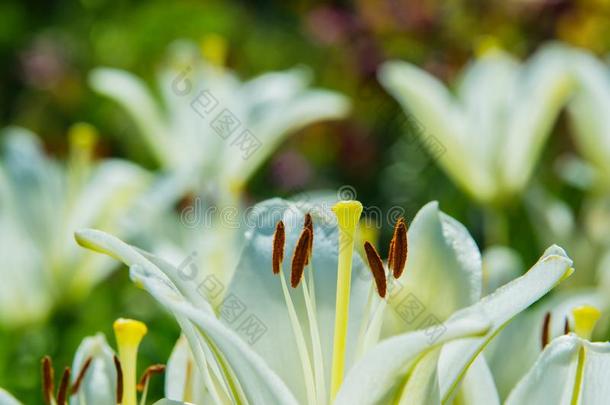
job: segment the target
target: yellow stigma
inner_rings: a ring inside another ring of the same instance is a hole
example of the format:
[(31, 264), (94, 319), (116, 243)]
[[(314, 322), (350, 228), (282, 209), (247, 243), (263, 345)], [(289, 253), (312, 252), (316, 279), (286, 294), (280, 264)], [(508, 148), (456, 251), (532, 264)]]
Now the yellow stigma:
[(345, 350), (348, 324), (349, 302), (351, 282), (352, 259), (354, 247), (354, 236), (363, 208), (361, 203), (357, 201), (340, 201), (332, 209), (336, 216), (339, 230), (337, 290), (336, 297), (336, 309), (334, 331), (334, 338), (331, 377), (331, 401), (332, 403), (342, 383), (345, 363)]
[(119, 357), (123, 371), (123, 397), (121, 403), (123, 405), (136, 405), (137, 398), (136, 383), (137, 359), (137, 354), (139, 345), (147, 331), (146, 325), (139, 321), (120, 318), (114, 322), (113, 326), (117, 343), (119, 353)]
[(218, 67), (221, 67), (225, 65), (228, 47), (225, 38), (217, 34), (212, 33), (204, 36), (201, 41), (200, 48), (203, 56), (205, 60)]
[(353, 237), (361, 215), (363, 208), (362, 204), (359, 201), (351, 200), (341, 201), (335, 204), (332, 209), (336, 216), (340, 231), (344, 232), (348, 236)]
[(592, 335), (593, 330), (595, 326), (601, 315), (601, 312), (596, 308), (592, 306), (588, 305), (583, 305), (573, 309), (572, 312), (574, 319), (574, 329), (577, 335), (584, 339), (590, 340)]

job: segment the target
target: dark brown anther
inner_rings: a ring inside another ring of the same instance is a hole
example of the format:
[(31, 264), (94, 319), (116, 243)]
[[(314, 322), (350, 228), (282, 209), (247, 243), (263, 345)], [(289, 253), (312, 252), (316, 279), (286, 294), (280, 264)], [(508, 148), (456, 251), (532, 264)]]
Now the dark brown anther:
[(292, 259), (291, 278), (291, 285), (294, 289), (299, 285), (304, 271), (307, 259), (309, 252), (309, 245), (312, 235), (309, 229), (305, 228), (302, 231), (296, 245), (293, 255)]
[(49, 356), (45, 356), (42, 360), (42, 366), (43, 388), (43, 399), (45, 404), (49, 405), (52, 401), (55, 402), (55, 398), (54, 391), (55, 393), (54, 382), (54, 371), (51, 358)]
[(69, 367), (65, 367), (60, 383), (58, 391), (57, 402), (58, 405), (66, 405), (68, 396), (69, 384), (71, 372)]
[(564, 334), (566, 335), (570, 333), (570, 327), (569, 320), (566, 316), (564, 326)]
[(389, 262), (390, 268), (395, 279), (399, 279), (404, 270), (406, 263), (408, 250), (407, 231), (406, 223), (402, 217), (396, 223), (392, 239), (390, 243)]
[(382, 260), (378, 253), (372, 244), (367, 241), (364, 245), (364, 247), (368, 262), (376, 284), (378, 293), (381, 298), (385, 298), (387, 289), (387, 284), (385, 271)]
[(117, 404), (121, 404), (122, 403), (123, 393), (123, 373), (121, 364), (119, 358), (115, 355), (113, 358), (116, 371), (117, 380), (116, 383), (116, 400)]
[(70, 394), (73, 395), (77, 393), (84, 378), (88, 369), (90, 366), (92, 361), (92, 357), (88, 357), (81, 368), (77, 377), (73, 385), (72, 386)]
[(549, 342), (550, 331), (550, 327), (551, 313), (549, 312), (548, 311), (545, 315), (543, 322), (541, 340), (541, 346), (543, 350), (548, 344)]
[(308, 248), (308, 254), (306, 258), (305, 266), (309, 265), (309, 260), (311, 256), (313, 247), (313, 234), (314, 236), (313, 222), (312, 217), (310, 213), (305, 214), (304, 223), (304, 229), (309, 229), (311, 233), (311, 236)]
[(145, 388), (148, 381), (151, 377), (153, 374), (157, 374), (161, 373), (166, 369), (165, 365), (161, 364), (156, 364), (158, 365), (153, 365), (148, 367), (143, 374), (138, 383), (136, 387), (139, 392), (142, 392)]
[(285, 234), (285, 229), (283, 221), (279, 221), (276, 226), (273, 238), (272, 264), (273, 274), (279, 274), (282, 264), (284, 256)]

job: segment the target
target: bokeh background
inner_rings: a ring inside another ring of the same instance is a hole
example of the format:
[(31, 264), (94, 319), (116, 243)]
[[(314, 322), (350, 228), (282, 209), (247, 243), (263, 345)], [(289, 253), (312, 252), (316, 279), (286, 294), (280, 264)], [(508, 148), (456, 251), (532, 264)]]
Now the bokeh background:
[[(132, 120), (115, 103), (92, 92), (87, 82), (88, 71), (101, 65), (126, 69), (152, 82), (169, 44), (182, 37), (202, 44), (212, 35), (221, 38), (227, 50), (225, 63), (245, 79), (263, 72), (305, 65), (313, 71), (314, 85), (342, 92), (352, 100), (352, 111), (347, 119), (310, 125), (287, 139), (247, 183), (246, 196), (251, 203), (274, 196), (290, 196), (306, 190), (335, 189), (345, 184), (354, 187), (363, 204), (383, 208), (402, 206), (408, 219), (427, 201), (439, 199), (442, 209), (465, 224), (482, 247), (486, 245), (485, 210), (456, 187), (413, 137), (405, 137), (411, 128), (405, 125), (399, 105), (379, 85), (375, 74), (379, 65), (390, 58), (412, 61), (450, 84), (472, 56), (493, 42), (519, 58), (526, 58), (549, 39), (584, 47), (603, 58), (610, 49), (610, 2), (606, 0), (511, 0), (507, 1), (455, 0), (368, 0), (327, 2), (305, 1), (136, 1), (80, 0), (42, 1), (3, 0), (0, 4), (0, 124), (25, 126), (42, 137), (47, 152), (61, 159), (68, 154), (68, 129), (76, 122), (89, 122), (101, 135), (94, 154), (99, 157), (124, 157), (154, 171), (156, 162), (138, 142)], [(71, 364), (73, 352), (83, 337), (101, 331), (112, 337), (111, 322), (119, 316), (139, 318), (147, 323), (151, 332), (142, 345), (140, 364), (164, 363), (179, 332), (173, 320), (158, 309), (146, 293), (133, 287), (123, 270), (101, 283), (82, 304), (62, 306), (45, 324), (0, 331), (0, 384), (27, 403), (40, 403), (39, 358), (50, 353), (58, 367)], [(533, 176), (576, 211), (582, 203), (582, 192), (561, 181), (552, 169), (558, 156), (575, 149), (563, 116), (558, 120)], [(541, 255), (540, 243), (521, 203), (515, 202), (503, 208), (511, 225), (508, 241), (528, 265)], [(152, 384), (151, 399), (162, 394), (161, 384)], [(387, 240), (389, 229), (382, 229), (381, 240)]]

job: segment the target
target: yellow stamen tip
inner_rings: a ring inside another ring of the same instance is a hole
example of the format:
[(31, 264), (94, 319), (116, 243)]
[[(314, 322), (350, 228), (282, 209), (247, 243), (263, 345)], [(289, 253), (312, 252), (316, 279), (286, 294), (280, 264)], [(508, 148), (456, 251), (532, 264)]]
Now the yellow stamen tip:
[(477, 42), (475, 49), (475, 53), (479, 58), (484, 57), (493, 53), (502, 52), (502, 47), (499, 40), (493, 36), (482, 36)]
[(204, 58), (209, 62), (216, 66), (220, 67), (224, 66), (227, 56), (228, 51), (228, 47), (227, 40), (220, 35), (211, 33), (204, 36), (200, 43), (201, 52)]
[(575, 327), (574, 329), (577, 335), (584, 339), (590, 339), (594, 328), (602, 313), (596, 308), (592, 306), (588, 305), (583, 305), (573, 309), (572, 312), (574, 319)]
[(147, 326), (142, 322), (135, 320), (120, 318), (114, 322), (113, 326), (118, 346), (138, 346), (147, 331)]
[(360, 218), (363, 208), (362, 204), (358, 201), (354, 200), (347, 200), (345, 201), (341, 201), (335, 204), (332, 209), (336, 216), (337, 217), (338, 225), (342, 231), (347, 233), (348, 235), (353, 236), (355, 230)]
[(85, 123), (77, 123), (72, 125), (69, 131), (68, 135), (70, 144), (73, 149), (80, 150), (91, 150), (94, 146), (97, 141), (98, 137), (97, 130), (92, 125)]

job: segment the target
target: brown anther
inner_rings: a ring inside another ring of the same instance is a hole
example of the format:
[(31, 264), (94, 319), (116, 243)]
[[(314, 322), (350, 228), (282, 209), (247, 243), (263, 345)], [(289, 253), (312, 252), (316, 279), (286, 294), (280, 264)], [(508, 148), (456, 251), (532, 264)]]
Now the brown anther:
[(166, 369), (165, 365), (161, 364), (155, 364), (157, 365), (152, 365), (150, 366), (145, 370), (136, 387), (139, 392), (142, 392), (145, 388), (148, 381), (151, 377), (153, 374), (157, 374), (161, 373)]
[(88, 369), (90, 366), (92, 361), (92, 357), (88, 357), (81, 368), (77, 377), (73, 385), (72, 386), (70, 394), (73, 395), (77, 393), (84, 378)]
[(541, 344), (542, 349), (543, 349), (548, 345), (549, 341), (550, 331), (550, 327), (551, 313), (547, 311), (544, 318), (542, 327)]
[(121, 404), (123, 396), (123, 373), (121, 364), (119, 358), (115, 355), (113, 358), (116, 371), (116, 379), (117, 377), (116, 386), (116, 400), (117, 404)]
[(381, 298), (385, 297), (387, 289), (387, 284), (385, 271), (382, 260), (378, 253), (372, 244), (366, 241), (364, 247), (366, 254), (368, 263), (374, 278), (377, 288), (378, 293)]
[(564, 334), (566, 335), (570, 333), (570, 327), (569, 320), (566, 316), (564, 324)]
[(293, 255), (292, 259), (291, 274), (291, 285), (294, 289), (299, 285), (306, 265), (307, 257), (309, 254), (309, 245), (312, 235), (310, 229), (304, 228), (301, 233), (296, 245)]
[(45, 356), (42, 360), (42, 366), (43, 388), (43, 399), (45, 404), (49, 405), (52, 401), (55, 402), (55, 398), (54, 391), (55, 393), (54, 382), (54, 371), (51, 358), (49, 356)]
[(57, 405), (66, 405), (68, 396), (69, 384), (71, 372), (70, 367), (65, 367), (60, 383), (58, 391), (57, 400)]
[(285, 234), (285, 229), (283, 221), (279, 221), (276, 226), (276, 228), (273, 237), (272, 265), (273, 274), (279, 274), (282, 264), (284, 256)]
[(304, 223), (304, 229), (309, 229), (311, 233), (311, 236), (308, 248), (308, 254), (306, 258), (305, 266), (309, 265), (309, 260), (311, 256), (313, 247), (313, 234), (314, 236), (313, 222), (312, 217), (310, 213), (305, 214)]
[(404, 270), (406, 263), (408, 250), (407, 231), (407, 227), (403, 218), (400, 218), (396, 223), (392, 239), (390, 243), (389, 264), (395, 279), (399, 279)]

